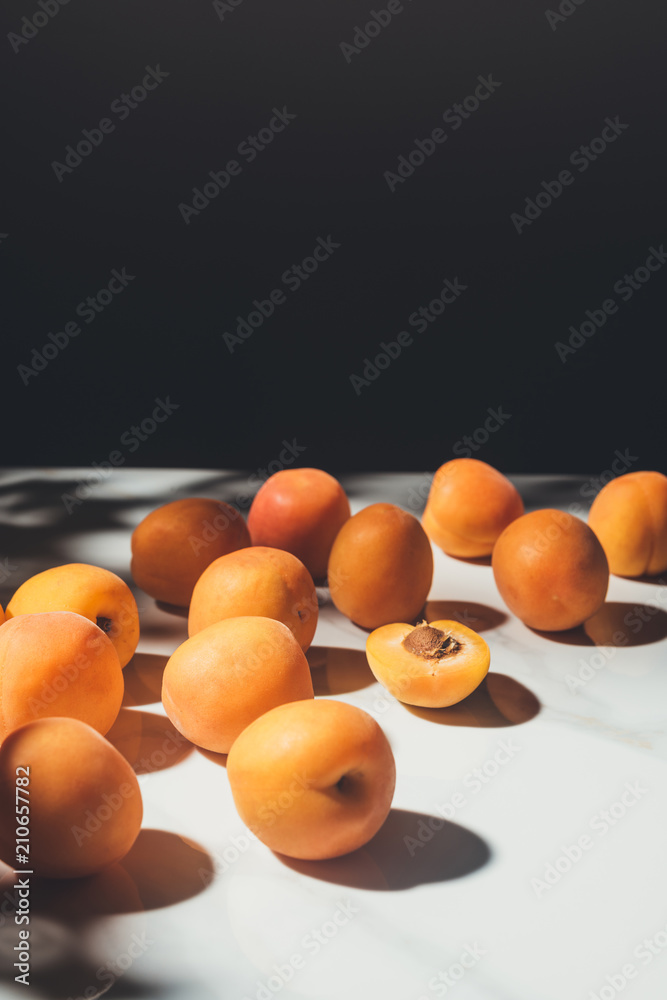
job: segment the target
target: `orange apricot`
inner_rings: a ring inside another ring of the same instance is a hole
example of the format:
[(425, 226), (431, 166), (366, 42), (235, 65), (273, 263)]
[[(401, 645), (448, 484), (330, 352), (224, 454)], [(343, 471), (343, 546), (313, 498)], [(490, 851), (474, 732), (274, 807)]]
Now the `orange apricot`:
[(382, 826), (390, 810), (395, 784), (396, 771), (392, 750), (382, 728), (368, 713), (348, 703), (324, 699), (294, 702), (274, 708), (251, 723), (239, 736), (232, 747), (227, 762), (227, 771), (235, 805), (244, 823), (269, 848), (290, 857), (313, 860), (337, 857), (363, 846)]
[[(25, 825), (28, 831), (30, 853), (25, 859), (36, 875), (54, 878), (73, 878), (91, 875), (118, 861), (127, 854), (139, 833), (143, 809), (138, 781), (131, 767), (118, 751), (93, 728), (76, 719), (55, 717), (33, 721), (13, 731), (0, 746), (0, 858), (12, 865), (17, 855), (17, 803), (21, 801), (29, 806)], [(17, 787), (24, 793), (17, 799)]]
[(309, 665), (304, 653), (288, 627), (278, 620), (257, 616), (244, 616), (223, 619), (198, 632), (179, 646), (167, 663), (163, 676), (162, 701), (169, 718), (178, 731), (189, 740), (205, 749), (227, 754), (236, 738), (256, 718), (278, 705), (314, 697)]
[(604, 551), (596, 536), (586, 523), (568, 513), (553, 509), (535, 510), (515, 520), (500, 535), (493, 550), (492, 564), (496, 585), (507, 606), (528, 626), (538, 630), (559, 631), (576, 627), (594, 615), (603, 605), (608, 587), (609, 569)]
[(633, 577), (658, 574), (667, 570), (667, 476), (655, 471), (638, 471), (619, 476), (607, 483), (596, 496), (589, 512), (588, 525), (595, 532), (606, 553), (611, 573), (621, 576)]
[(227, 618), (254, 615), (275, 619), (284, 623), (294, 635), (304, 651), (309, 647), (314, 637), (318, 616), (317, 594), (311, 575), (298, 558), (284, 550), (260, 546), (250, 546), (220, 557), (208, 566), (195, 585), (191, 601), (188, 622), (188, 634), (192, 636), (217, 621)]
[(442, 465), (435, 473), (422, 519), (423, 527), (430, 539), (448, 555), (463, 558), (476, 558), (490, 555), (496, 540), (507, 525), (524, 513), (523, 502), (516, 488), (503, 474), (485, 462), (471, 458), (456, 458)]
[(97, 566), (80, 563), (71, 563), (48, 569), (31, 577), (18, 588), (7, 607), (6, 614), (7, 619), (19, 615), (55, 611), (68, 611), (82, 615), (98, 625), (110, 638), (116, 650), (122, 667), (128, 663), (135, 651), (139, 641), (139, 621), (137, 604), (130, 589), (122, 579), (111, 571)]
[(265, 481), (255, 496), (248, 515), (248, 524), (253, 544), (285, 549), (301, 560), (317, 583), (325, 582), (329, 554), (337, 533), (350, 515), (349, 501), (339, 482), (332, 476), (322, 470), (314, 468), (280, 470)]
[(367, 637), (366, 650), (369, 665), (375, 677), (394, 697), (407, 704), (420, 707), (439, 708), (457, 704), (477, 688), (487, 674), (490, 663), (490, 650), (484, 639), (471, 629), (455, 621), (440, 620), (430, 623), (423, 622), (415, 627), (404, 623), (392, 623), (376, 629)]
[(328, 575), (332, 601), (339, 611), (359, 626), (371, 629), (400, 620), (412, 621), (421, 613), (431, 586), (433, 573), (433, 555), (430, 543), (418, 519), (391, 503), (377, 503), (364, 508), (345, 523), (336, 537), (329, 560)]
[(120, 710), (124, 688), (122, 669), (112, 642), (99, 627), (81, 615), (70, 612), (45, 612), (17, 616), (0, 625), (0, 741), (19, 726), (41, 717), (66, 716), (85, 722), (103, 735), (111, 728)]
[(131, 570), (134, 581), (139, 587), (156, 600), (185, 607), (189, 604), (195, 583), (206, 567), (218, 557), (251, 544), (249, 531), (239, 511), (230, 505), (218, 500), (200, 498), (187, 498), (170, 502), (149, 513), (134, 530), (131, 540), (132, 557)]

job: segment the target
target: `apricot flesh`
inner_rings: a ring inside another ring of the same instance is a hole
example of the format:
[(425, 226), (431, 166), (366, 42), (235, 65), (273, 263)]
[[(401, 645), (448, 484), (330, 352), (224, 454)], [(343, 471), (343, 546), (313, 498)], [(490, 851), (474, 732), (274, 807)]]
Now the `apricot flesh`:
[(339, 482), (325, 471), (315, 468), (284, 469), (274, 474), (261, 486), (252, 503), (248, 517), (248, 524), (253, 544), (284, 549), (292, 553), (303, 562), (316, 583), (323, 583), (326, 577), (329, 554), (337, 533), (351, 515), (349, 501)]
[(463, 558), (476, 558), (490, 555), (496, 540), (508, 524), (524, 513), (523, 500), (513, 484), (495, 468), (479, 460), (471, 458), (456, 458), (442, 465), (435, 473), (422, 519), (423, 527), (430, 539), (448, 555)]
[(392, 623), (376, 629), (367, 637), (366, 650), (369, 665), (375, 677), (394, 697), (407, 704), (420, 707), (441, 708), (457, 704), (478, 687), (488, 672), (490, 661), (490, 650), (485, 640), (471, 629), (455, 621), (440, 620), (429, 623), (424, 622), (415, 627), (404, 623)]
[(0, 858), (13, 866), (16, 856), (16, 797), (17, 777), (27, 776), (29, 783), (21, 786), (29, 792), (24, 798), (29, 806), (29, 867), (37, 875), (53, 878), (71, 878), (91, 875), (120, 860), (131, 848), (139, 832), (143, 810), (138, 781), (131, 767), (118, 751), (94, 729), (79, 720), (68, 718), (47, 718), (29, 723), (13, 731), (0, 746)]
[(495, 581), (502, 598), (513, 613), (531, 628), (547, 631), (561, 631), (576, 627), (594, 615), (604, 603), (609, 581), (609, 568), (603, 548), (596, 536), (587, 524), (570, 514), (556, 509), (543, 509), (526, 514), (512, 522), (500, 536), (493, 550), (492, 565)]
[(391, 503), (377, 503), (364, 508), (345, 523), (336, 537), (329, 560), (328, 575), (332, 601), (340, 612), (361, 627), (372, 629), (392, 622), (414, 620), (422, 611), (432, 583), (433, 571), (433, 555), (430, 543), (419, 521), (412, 515)]
[(68, 611), (82, 615), (98, 625), (110, 638), (116, 650), (122, 667), (128, 663), (137, 648), (139, 637), (139, 621), (137, 604), (129, 587), (120, 577), (105, 568), (83, 563), (70, 563), (48, 569), (31, 577), (17, 589), (6, 609), (6, 615), (8, 619), (18, 615), (54, 611)]
[(123, 673), (113, 643), (100, 628), (82, 615), (61, 611), (21, 615), (10, 619), (0, 626), (0, 742), (15, 728), (38, 718), (54, 716), (66, 716), (85, 722), (103, 735), (110, 729), (119, 713), (124, 691)]
[(382, 826), (390, 810), (396, 777), (394, 757), (384, 731), (369, 714), (351, 704), (321, 699), (290, 703), (271, 710), (250, 724), (235, 741), (227, 761), (227, 771), (236, 807), (244, 823), (268, 848), (291, 857), (311, 860), (338, 857), (363, 846)]
[(211, 751), (227, 753), (240, 733), (259, 716), (281, 704), (314, 697), (310, 669), (304, 653), (287, 626), (273, 619), (257, 616), (246, 616), (224, 619), (198, 632), (179, 646), (167, 663), (163, 676), (162, 699), (167, 714), (176, 728), (193, 743)]
[(137, 586), (158, 601), (185, 607), (189, 605), (194, 586), (204, 569), (217, 558), (230, 552), (250, 545), (250, 534), (241, 513), (230, 505), (218, 500), (201, 498), (187, 498), (173, 501), (150, 512), (134, 530), (131, 540), (132, 557), (131, 572)]
[(655, 471), (638, 471), (620, 476), (607, 483), (595, 497), (589, 513), (588, 524), (600, 540), (608, 559), (611, 573), (621, 576), (633, 577), (659, 574), (667, 570), (667, 476)]
[(311, 575), (298, 558), (285, 551), (271, 547), (251, 546), (218, 558), (205, 570), (195, 585), (189, 610), (188, 631), (190, 637), (217, 621), (227, 618), (255, 615), (283, 622), (292, 632), (304, 651), (311, 645), (314, 636), (318, 618), (317, 594)]

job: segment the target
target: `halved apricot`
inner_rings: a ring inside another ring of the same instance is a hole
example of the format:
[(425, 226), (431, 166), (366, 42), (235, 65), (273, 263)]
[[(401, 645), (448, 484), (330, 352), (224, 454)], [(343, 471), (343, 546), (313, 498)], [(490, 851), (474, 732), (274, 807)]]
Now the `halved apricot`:
[(475, 690), (487, 674), (490, 663), (490, 650), (485, 640), (470, 628), (456, 621), (439, 620), (431, 623), (423, 622), (416, 626), (403, 623), (388, 624), (374, 630), (367, 639), (366, 650), (369, 665), (375, 677), (394, 697), (409, 705), (436, 708), (457, 704)]

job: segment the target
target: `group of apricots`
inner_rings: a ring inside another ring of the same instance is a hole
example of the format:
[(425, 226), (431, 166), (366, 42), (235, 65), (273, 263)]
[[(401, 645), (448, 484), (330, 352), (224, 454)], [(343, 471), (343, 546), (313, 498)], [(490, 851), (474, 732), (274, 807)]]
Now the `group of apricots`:
[[(186, 739), (208, 751), (228, 754), (227, 770), (234, 801), (243, 821), (270, 849), (300, 859), (329, 859), (359, 848), (379, 830), (391, 808), (396, 774), (393, 753), (379, 724), (360, 708), (330, 699), (315, 699), (307, 652), (319, 619), (316, 585), (328, 584), (334, 607), (367, 632), (366, 656), (373, 674), (392, 696), (409, 705), (441, 709), (459, 702), (477, 689), (489, 670), (491, 651), (482, 637), (457, 621), (420, 621), (433, 579), (433, 543), (449, 556), (471, 560), (489, 556), (498, 590), (510, 610), (530, 628), (552, 632), (574, 628), (593, 616), (605, 602), (610, 572), (630, 578), (667, 571), (667, 477), (657, 472), (632, 472), (606, 483), (593, 502), (587, 522), (555, 508), (526, 513), (519, 492), (505, 476), (480, 460), (464, 458), (447, 462), (435, 473), (422, 521), (395, 505), (375, 502), (354, 515), (339, 481), (317, 468), (276, 472), (258, 490), (246, 523), (237, 509), (217, 499), (188, 498), (171, 502), (150, 513), (133, 531), (131, 573), (136, 585), (159, 602), (188, 608), (188, 638), (170, 656), (163, 674), (162, 701), (170, 721)], [(136, 775), (128, 762), (105, 737), (119, 714), (124, 691), (123, 672), (139, 643), (139, 614), (133, 593), (124, 581), (105, 568), (75, 563), (49, 568), (21, 584), (0, 619), (0, 757), (0, 859), (13, 864), (16, 846), (16, 774), (30, 774), (30, 864), (37, 874), (56, 878), (85, 877), (123, 858), (134, 843), (142, 822), (142, 799)], [(279, 814), (266, 805), (276, 799), (286, 804)], [(90, 826), (89, 815), (102, 815), (106, 820)]]

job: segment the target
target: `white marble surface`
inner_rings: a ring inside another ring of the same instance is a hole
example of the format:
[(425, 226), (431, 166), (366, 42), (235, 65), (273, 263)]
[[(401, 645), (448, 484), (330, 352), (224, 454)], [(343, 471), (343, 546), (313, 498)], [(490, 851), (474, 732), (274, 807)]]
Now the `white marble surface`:
[[(287, 864), (249, 836), (234, 809), (222, 759), (171, 739), (157, 695), (163, 659), (186, 637), (186, 622), (135, 589), (142, 616), (141, 656), (127, 670), (127, 701), (115, 740), (139, 765), (146, 828), (124, 865), (82, 884), (36, 885), (33, 891), (33, 960), (30, 996), (59, 998), (108, 995), (131, 1000), (155, 997), (177, 1000), (301, 998), (507, 1000), (610, 1000), (619, 993), (631, 1000), (663, 1000), (667, 993), (667, 908), (665, 850), (667, 728), (667, 587), (660, 581), (629, 581), (612, 577), (605, 612), (585, 628), (557, 638), (534, 633), (506, 611), (488, 565), (454, 560), (437, 551), (429, 617), (459, 617), (482, 632), (491, 649), (491, 672), (483, 688), (460, 706), (438, 712), (410, 711), (384, 693), (367, 669), (363, 652), (366, 634), (337, 614), (324, 592), (313, 657), (316, 693), (348, 701), (372, 713), (385, 729), (396, 756), (398, 776), (393, 812), (380, 834), (363, 850), (336, 862)], [(117, 469), (68, 513), (64, 500), (92, 470), (18, 470), (0, 475), (0, 600), (3, 604), (24, 579), (44, 568), (73, 560), (99, 563), (129, 579), (130, 531), (149, 510), (180, 495), (202, 495), (237, 501), (250, 491), (244, 473)], [(427, 474), (343, 476), (354, 509), (387, 499), (418, 513), (430, 481)], [(585, 477), (515, 477), (528, 507), (586, 505)], [(0, 905), (0, 992), (24, 996), (27, 988), (14, 985), (11, 966), (17, 928)], [(11, 892), (12, 874), (5, 868), (0, 893)], [(621, 630), (628, 641), (614, 646), (610, 637)]]

